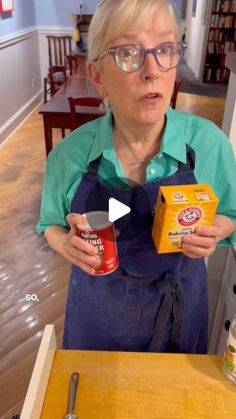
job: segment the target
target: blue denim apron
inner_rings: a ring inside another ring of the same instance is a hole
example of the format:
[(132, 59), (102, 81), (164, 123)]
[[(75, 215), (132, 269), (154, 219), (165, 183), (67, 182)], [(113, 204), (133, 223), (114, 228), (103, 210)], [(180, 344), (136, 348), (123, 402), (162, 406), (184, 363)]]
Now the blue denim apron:
[[(65, 321), (63, 347), (65, 349), (136, 351), (197, 353), (205, 353), (207, 341), (208, 308), (206, 271), (204, 259), (191, 259), (180, 253), (157, 254), (152, 240), (151, 231), (157, 195), (160, 186), (187, 184), (196, 184), (196, 179), (193, 172), (194, 166), (194, 151), (186, 144), (187, 164), (179, 163), (176, 174), (152, 182), (123, 189), (108, 188), (98, 178), (97, 174), (101, 156), (89, 165), (88, 172), (84, 175), (72, 202), (71, 212), (83, 213), (87, 211), (87, 200), (92, 193), (94, 210), (108, 210), (108, 199), (112, 197), (129, 206), (132, 210), (129, 214), (115, 222), (115, 227), (120, 230), (120, 235), (117, 239), (119, 262), (119, 268), (111, 274), (103, 276), (95, 276), (89, 275), (76, 266), (72, 266)], [(149, 202), (149, 210), (136, 216), (144, 191)]]

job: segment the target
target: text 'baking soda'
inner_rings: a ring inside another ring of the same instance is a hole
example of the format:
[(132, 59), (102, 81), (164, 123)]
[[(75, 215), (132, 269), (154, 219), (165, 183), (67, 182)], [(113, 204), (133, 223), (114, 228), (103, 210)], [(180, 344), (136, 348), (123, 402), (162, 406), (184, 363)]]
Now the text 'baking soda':
[(166, 186), (160, 187), (158, 195), (152, 232), (153, 240), (158, 253), (182, 252), (182, 241), (184, 236), (188, 234), (195, 234), (197, 227), (205, 225), (212, 225), (219, 200), (212, 189), (208, 184), (195, 184), (191, 185), (184, 185)]

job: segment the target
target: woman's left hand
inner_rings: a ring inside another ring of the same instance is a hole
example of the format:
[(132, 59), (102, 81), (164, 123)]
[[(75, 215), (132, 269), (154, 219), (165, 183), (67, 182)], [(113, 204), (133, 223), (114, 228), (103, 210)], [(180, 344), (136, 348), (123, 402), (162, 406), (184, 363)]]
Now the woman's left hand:
[(221, 240), (231, 235), (235, 227), (233, 223), (229, 217), (222, 215), (216, 215), (212, 226), (208, 226), (198, 227), (195, 235), (186, 235), (183, 239), (183, 243), (182, 245), (183, 249), (183, 253), (190, 258), (194, 258), (207, 257), (213, 254), (216, 248), (217, 243)]

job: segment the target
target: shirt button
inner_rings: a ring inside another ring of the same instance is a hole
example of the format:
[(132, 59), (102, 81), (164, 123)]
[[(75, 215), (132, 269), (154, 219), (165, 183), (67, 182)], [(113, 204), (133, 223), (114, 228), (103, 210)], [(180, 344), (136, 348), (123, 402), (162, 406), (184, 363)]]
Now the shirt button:
[(151, 167), (150, 172), (153, 176), (156, 172), (157, 171), (153, 168), (152, 169)]

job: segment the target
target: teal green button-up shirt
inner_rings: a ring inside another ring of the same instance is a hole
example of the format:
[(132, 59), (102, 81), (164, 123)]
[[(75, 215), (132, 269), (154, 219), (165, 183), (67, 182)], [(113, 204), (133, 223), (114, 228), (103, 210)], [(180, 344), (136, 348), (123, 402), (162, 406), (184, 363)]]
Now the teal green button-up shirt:
[[(184, 112), (179, 112), (169, 108), (166, 114), (167, 120), (166, 127), (159, 153), (152, 158), (146, 169), (146, 183), (174, 174), (177, 170), (179, 161), (186, 162), (186, 142), (194, 149), (196, 156), (194, 173), (198, 183), (206, 183), (210, 184), (220, 201), (216, 212), (229, 216), (236, 223), (236, 166), (230, 141), (218, 127), (210, 121)], [(71, 133), (56, 146), (49, 155), (47, 164), (42, 197), (40, 220), (37, 225), (37, 233), (41, 233), (48, 227), (52, 225), (60, 225), (67, 228), (66, 216), (70, 211), (70, 205), (84, 173), (87, 172), (88, 164), (102, 154), (102, 157), (98, 173), (99, 177), (112, 187), (122, 187), (123, 183), (119, 182), (119, 178), (125, 179), (125, 174), (114, 149), (112, 138), (112, 112), (110, 111), (103, 117), (82, 126)], [(230, 238), (222, 241), (221, 245), (236, 245), (236, 232)]]

